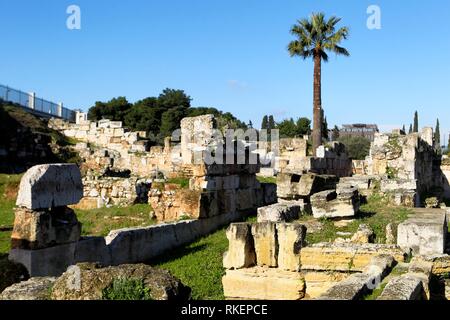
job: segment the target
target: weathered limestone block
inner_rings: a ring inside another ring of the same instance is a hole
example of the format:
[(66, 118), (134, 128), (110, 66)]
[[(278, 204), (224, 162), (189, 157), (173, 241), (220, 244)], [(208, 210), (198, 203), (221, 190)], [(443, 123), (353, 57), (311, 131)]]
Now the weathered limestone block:
[(430, 282), (432, 275), (433, 263), (424, 259), (420, 256), (416, 256), (411, 260), (409, 268), (408, 273), (420, 279), (422, 282), (426, 298), (429, 300), (431, 296), (430, 293)]
[(73, 164), (48, 164), (35, 166), (28, 170), (22, 178), (16, 203), (17, 207), (24, 207), (33, 210), (64, 206), (78, 203), (83, 196), (83, 187), (79, 168)]
[[(96, 264), (90, 263), (83, 263), (69, 267), (65, 273), (57, 279), (53, 286), (51, 296), (52, 300), (101, 300), (105, 289), (111, 287), (116, 279), (132, 279), (142, 281), (145, 287), (148, 291), (152, 300), (159, 300), (186, 301), (190, 299), (191, 289), (182, 284), (180, 280), (172, 276), (169, 271), (156, 268), (142, 264), (123, 265), (103, 268)], [(79, 275), (81, 281), (75, 285), (73, 284)]]
[(252, 224), (252, 233), (254, 241), (256, 256), (256, 260), (257, 266), (261, 266), (276, 267), (278, 266), (278, 243), (277, 238), (276, 223), (264, 222), (266, 223), (260, 223)]
[(398, 232), (397, 241), (398, 245), (405, 249), (411, 248), (414, 254), (427, 255), (440, 254), (444, 253), (447, 233), (446, 211), (439, 209), (414, 209), (414, 213), (404, 222), (398, 226)]
[(432, 274), (440, 276), (450, 274), (450, 256), (448, 255), (436, 255), (432, 256), (428, 256), (423, 258), (427, 261), (432, 262), (433, 265), (432, 270)]
[(279, 223), (276, 225), (277, 231), (279, 248), (278, 249), (278, 268), (283, 270), (290, 271), (300, 271), (301, 266), (300, 259), (300, 251), (304, 245), (306, 234), (306, 227), (303, 225), (295, 223), (296, 224)]
[(73, 210), (66, 207), (62, 207), (49, 210), (35, 211), (23, 208), (15, 208), (15, 217), (14, 228), (11, 237), (11, 245), (13, 249), (28, 249), (35, 250), (57, 245), (79, 241), (81, 234), (81, 224), (79, 223)]
[(315, 218), (327, 218), (350, 217), (354, 216), (358, 212), (360, 203), (358, 190), (352, 188), (350, 189), (344, 189), (336, 191), (332, 190), (317, 193), (311, 196), (311, 202), (313, 214)]
[(255, 188), (257, 187), (259, 182), (258, 181), (255, 175), (246, 174), (244, 175), (239, 176), (239, 184), (238, 188), (244, 189), (249, 188)]
[(273, 183), (262, 183), (261, 186), (264, 196), (264, 204), (269, 205), (277, 202), (277, 185)]
[(424, 297), (424, 290), (421, 279), (411, 275), (407, 274), (402, 276), (394, 278), (387, 284), (381, 295), (377, 300), (422, 300)]
[(226, 233), (229, 244), (228, 251), (224, 255), (223, 266), (227, 269), (238, 269), (247, 268), (255, 265), (256, 261), (256, 257), (254, 245), (252, 236), (251, 231), (251, 225), (247, 223), (234, 223), (229, 226)]
[(373, 243), (375, 235), (374, 231), (367, 225), (365, 224), (361, 224), (358, 228), (357, 232), (354, 234), (350, 240), (350, 242), (355, 243), (362, 243), (360, 244), (369, 243)]
[(222, 184), (221, 189), (226, 190), (228, 190), (233, 189), (231, 190), (237, 189), (239, 188), (239, 184), (240, 178), (238, 175), (229, 175), (231, 176), (226, 176), (222, 177)]
[(386, 244), (397, 244), (397, 230), (398, 226), (392, 223), (389, 223), (386, 227)]
[(226, 214), (235, 213), (237, 209), (237, 204), (236, 206), (237, 200), (236, 191), (234, 190), (227, 190), (223, 191), (219, 191), (217, 192), (218, 198), (218, 203), (219, 205), (218, 210), (220, 214)]
[(297, 199), (310, 196), (315, 193), (326, 190), (335, 189), (338, 180), (336, 176), (327, 175), (307, 174), (291, 172), (281, 172), (277, 177), (278, 197), (286, 199)]
[(329, 289), (341, 281), (342, 281), (350, 275), (346, 272), (317, 272), (311, 271), (313, 272), (307, 272), (303, 273), (305, 278), (306, 286), (306, 293), (305, 298), (312, 299), (317, 298), (325, 293)]
[(389, 255), (382, 255), (378, 256), (374, 256), (371, 260), (369, 265), (364, 268), (363, 273), (358, 273), (352, 275), (330, 288), (317, 299), (320, 300), (356, 300), (362, 297), (366, 293), (376, 288), (394, 264), (394, 258)]
[(335, 243), (319, 243), (303, 248), (301, 252), (301, 258), (302, 270), (329, 271), (339, 271), (346, 272), (351, 271), (358, 272), (362, 272), (366, 266), (370, 263), (373, 257), (377, 255), (392, 255), (397, 262), (404, 262), (406, 255), (398, 246), (391, 245), (369, 244)]
[(315, 300), (357, 300), (369, 291), (368, 286), (374, 282), (375, 276), (370, 274), (362, 273), (358, 273), (351, 275), (346, 279), (338, 283), (329, 289), (324, 293)]
[(338, 180), (336, 176), (329, 175), (303, 174), (297, 187), (297, 191), (300, 196), (309, 196), (317, 192), (318, 192), (330, 189), (335, 188)]
[(303, 275), (298, 272), (281, 271), (283, 270), (264, 267), (253, 267), (253, 268), (234, 270), (227, 270), (226, 275), (222, 278), (222, 282), (224, 290), (224, 294), (227, 299), (240, 299), (263, 300), (300, 300), (304, 298), (305, 294), (305, 281)]
[(43, 277), (41, 278), (37, 277), (18, 283), (14, 284), (3, 291), (0, 295), (0, 300), (22, 301), (45, 300), (50, 300), (50, 291), (56, 279), (52, 277)]
[(289, 222), (298, 219), (301, 214), (302, 207), (301, 206), (302, 203), (295, 201), (291, 201), (289, 202), (277, 203), (269, 206), (258, 208), (258, 212), (257, 221), (260, 222)]
[(246, 210), (254, 208), (255, 202), (256, 204), (255, 195), (252, 189), (241, 189), (237, 190), (237, 209), (240, 210)]

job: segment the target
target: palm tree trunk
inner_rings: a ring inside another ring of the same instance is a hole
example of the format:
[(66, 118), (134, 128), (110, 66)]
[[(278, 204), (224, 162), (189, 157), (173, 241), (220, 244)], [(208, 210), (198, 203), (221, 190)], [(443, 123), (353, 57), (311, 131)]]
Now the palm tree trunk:
[(318, 147), (322, 144), (322, 111), (321, 88), (321, 56), (317, 53), (314, 57), (314, 98), (313, 121), (313, 132), (312, 136), (313, 152), (314, 156), (316, 155), (316, 151)]

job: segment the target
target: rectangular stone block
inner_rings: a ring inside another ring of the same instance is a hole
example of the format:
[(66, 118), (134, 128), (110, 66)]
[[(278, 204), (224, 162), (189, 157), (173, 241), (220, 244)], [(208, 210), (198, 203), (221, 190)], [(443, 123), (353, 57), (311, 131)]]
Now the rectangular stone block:
[(20, 184), (16, 204), (19, 207), (24, 207), (32, 210), (45, 209), (70, 205), (78, 203), (83, 196), (83, 187), (80, 170), (75, 164), (48, 164), (35, 166), (28, 170), (22, 178)]
[(277, 269), (258, 267), (253, 268), (237, 270), (227, 270), (226, 275), (222, 278), (222, 282), (224, 290), (224, 294), (227, 299), (269, 300), (300, 300), (304, 298), (305, 294), (305, 283), (303, 275), (297, 272), (284, 271)]
[(274, 183), (262, 183), (261, 186), (263, 190), (264, 194), (264, 203), (267, 205), (269, 205), (277, 202), (277, 185)]
[(293, 223), (288, 224), (286, 223), (279, 223), (275, 226), (277, 227), (278, 245), (278, 268), (282, 270), (291, 271), (300, 271), (301, 266), (300, 259), (300, 251), (304, 245), (306, 234), (306, 228), (304, 225)]
[(402, 276), (394, 278), (387, 284), (381, 295), (377, 300), (423, 300), (425, 295), (423, 287), (422, 282), (419, 278), (407, 274)]
[(257, 223), (252, 225), (252, 233), (254, 241), (256, 256), (256, 262), (258, 266), (278, 267), (278, 245), (276, 233), (276, 223), (265, 222), (267, 223)]
[(65, 207), (48, 210), (35, 211), (23, 208), (15, 208), (15, 219), (13, 231), (11, 237), (11, 246), (15, 249), (28, 249), (33, 250), (40, 249), (62, 244), (79, 241), (81, 233), (81, 225), (78, 221), (73, 210)]
[(398, 226), (397, 241), (398, 245), (405, 249), (411, 249), (414, 254), (427, 255), (440, 254), (444, 254), (447, 232), (447, 228), (446, 211), (439, 209), (414, 209), (414, 213), (404, 222)]
[(390, 255), (394, 257), (395, 261), (400, 262), (405, 262), (406, 253), (397, 246), (393, 245), (371, 244), (334, 243), (319, 243), (303, 248), (301, 252), (301, 258), (302, 270), (328, 271), (357, 272), (362, 272), (367, 265), (369, 265), (373, 257), (377, 255)]
[(296, 201), (286, 202), (278, 203), (268, 206), (258, 208), (257, 221), (260, 222), (290, 222), (294, 220), (298, 219), (301, 213), (301, 205)]
[(229, 244), (227, 253), (225, 251), (223, 263), (225, 269), (238, 269), (247, 268), (256, 265), (256, 257), (254, 245), (252, 236), (251, 231), (251, 225), (247, 223), (234, 223), (229, 226), (226, 233)]
[(256, 202), (254, 198), (254, 194), (253, 189), (241, 189), (237, 190), (237, 209), (240, 210), (244, 210), (253, 209)]
[(353, 188), (349, 189), (345, 189), (335, 191), (331, 190), (317, 193), (311, 196), (311, 204), (314, 217), (318, 219), (321, 218), (331, 218), (352, 217), (358, 212), (360, 204), (359, 195), (358, 191)]

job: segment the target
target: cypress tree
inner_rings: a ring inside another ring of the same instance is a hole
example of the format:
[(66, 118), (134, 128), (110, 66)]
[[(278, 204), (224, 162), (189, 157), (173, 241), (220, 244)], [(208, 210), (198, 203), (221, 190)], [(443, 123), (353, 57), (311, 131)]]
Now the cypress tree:
[(418, 131), (419, 133), (419, 125), (418, 112), (416, 111), (414, 115), (414, 123), (413, 132), (417, 133)]
[(275, 123), (273, 115), (270, 115), (268, 119), (268, 129), (271, 130), (275, 129)]
[(413, 127), (411, 123), (410, 125), (408, 134), (409, 132), (409, 134), (413, 133)]
[(268, 117), (266, 114), (263, 118), (261, 126), (262, 131), (263, 130), (268, 129)]
[(441, 147), (440, 127), (439, 119), (437, 119), (437, 121), (434, 136), (434, 146), (436, 151), (440, 151)]

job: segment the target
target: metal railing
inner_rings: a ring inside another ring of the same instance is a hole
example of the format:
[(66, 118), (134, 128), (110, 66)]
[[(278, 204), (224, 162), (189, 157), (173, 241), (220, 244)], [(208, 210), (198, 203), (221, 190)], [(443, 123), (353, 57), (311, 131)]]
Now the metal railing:
[(18, 90), (11, 88), (7, 86), (0, 85), (0, 99), (4, 100), (4, 101), (20, 105), (29, 111), (41, 115), (49, 117), (54, 117), (61, 118), (68, 121), (75, 122), (76, 112), (67, 108), (63, 107), (62, 104), (57, 104), (38, 97), (33, 93), (28, 93)]

